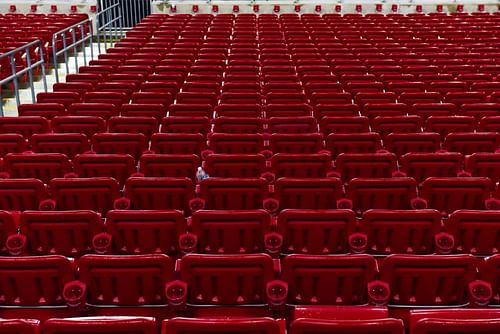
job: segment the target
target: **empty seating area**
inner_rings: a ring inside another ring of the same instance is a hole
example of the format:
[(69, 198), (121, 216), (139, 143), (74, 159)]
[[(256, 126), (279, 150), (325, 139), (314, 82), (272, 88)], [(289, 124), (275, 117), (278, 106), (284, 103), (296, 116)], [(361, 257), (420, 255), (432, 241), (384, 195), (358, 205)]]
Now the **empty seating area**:
[(500, 281), (500, 35), (498, 13), (437, 13), (428, 15), (288, 14), (155, 14), (147, 17), (112, 47), (48, 92), (37, 94), (37, 103), (19, 105), (19, 117), (0, 117), (0, 319), (0, 329), (12, 333), (203, 333), (245, 333), (288, 334), (323, 333), (497, 333), (499, 327)]
[[(58, 32), (75, 24), (88, 19), (86, 14), (33, 14), (7, 13), (0, 15), (0, 53), (4, 53), (13, 50), (37, 39), (42, 42), (44, 56), (47, 62), (52, 56), (52, 40), (54, 33)], [(31, 58), (28, 61), (24, 52), (19, 52), (14, 55), (17, 70), (20, 70), (36, 62), (40, 57), (40, 52), (35, 46), (28, 50)], [(12, 75), (12, 70), (8, 58), (4, 58), (1, 63), (0, 78), (3, 79)], [(66, 36), (66, 44), (60, 35), (57, 39), (56, 48), (61, 49), (64, 45), (71, 45), (73, 37), (69, 32)], [(84, 32), (79, 29), (75, 32), (75, 39), (79, 39), (82, 33), (89, 33), (88, 27)]]

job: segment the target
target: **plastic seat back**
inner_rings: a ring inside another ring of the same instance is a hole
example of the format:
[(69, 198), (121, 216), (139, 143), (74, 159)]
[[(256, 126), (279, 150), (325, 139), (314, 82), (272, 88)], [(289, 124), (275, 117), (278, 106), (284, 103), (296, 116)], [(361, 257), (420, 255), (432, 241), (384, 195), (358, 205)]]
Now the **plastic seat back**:
[(200, 165), (200, 158), (193, 154), (143, 154), (139, 162), (139, 170), (145, 177), (187, 177), (194, 180), (197, 169)]
[(346, 182), (354, 178), (360, 177), (369, 178), (390, 178), (397, 170), (397, 159), (395, 155), (391, 153), (342, 153), (335, 159), (335, 170), (339, 175), (342, 181)]
[(106, 223), (107, 232), (112, 236), (116, 251), (120, 254), (160, 254), (175, 255), (179, 253), (180, 249), (179, 242), (181, 235), (186, 232), (186, 223), (183, 212), (174, 210), (150, 211), (120, 210), (113, 210), (108, 213)]
[(63, 255), (69, 257), (77, 257), (96, 250), (93, 243), (93, 237), (102, 232), (104, 228), (100, 215), (92, 211), (66, 211), (62, 212), (54, 211), (24, 211), (20, 217), (20, 230), (29, 240), (28, 247), (32, 254), (37, 255), (47, 255), (54, 254)]
[(92, 147), (93, 151), (99, 154), (128, 154), (138, 160), (143, 153), (148, 150), (148, 142), (146, 136), (141, 133), (99, 133), (92, 136)]
[(261, 153), (264, 149), (264, 137), (260, 134), (235, 134), (217, 133), (213, 133), (210, 137), (209, 142), (209, 146), (211, 150), (216, 153), (231, 154), (256, 154)]
[(438, 133), (428, 132), (423, 132), (421, 133), (390, 133), (384, 140), (385, 148), (399, 156), (412, 152), (426, 152), (430, 153), (439, 151), (441, 144), (441, 138)]
[(260, 154), (210, 154), (205, 158), (204, 167), (205, 171), (212, 177), (255, 178), (261, 177), (262, 174), (266, 172), (266, 160), (264, 156)]
[[(74, 280), (73, 271), (70, 260), (65, 257), (57, 255), (50, 256), (6, 257), (0, 257), (0, 283), (4, 297), (0, 303), (4, 306), (64, 306), (63, 291), (65, 284)], [(36, 284), (40, 282), (44, 282), (44, 284)]]
[(331, 256), (319, 255), (314, 256), (308, 255), (293, 254), (285, 257), (283, 262), (282, 279), (289, 283), (288, 300), (290, 304), (307, 305), (359, 305), (367, 302), (367, 284), (374, 279), (376, 270), (376, 263), (374, 258), (368, 255)]
[(346, 197), (352, 201), (352, 206), (354, 210), (363, 212), (370, 209), (380, 209), (403, 210), (407, 210), (411, 208), (411, 203), (412, 199), (416, 198), (416, 182), (413, 178), (402, 177), (398, 178), (381, 178), (377, 179), (363, 178), (356, 178), (349, 181), (346, 190)]
[(82, 154), (74, 157), (73, 161), (75, 174), (82, 178), (97, 177), (111, 177), (118, 181), (122, 186), (127, 178), (136, 172), (135, 161), (133, 157), (127, 154)]
[(0, 117), (0, 133), (7, 134), (21, 134), (25, 138), (29, 139), (33, 134), (39, 134), (51, 132), (50, 131), (48, 120), (40, 116), (25, 116), (23, 117)]
[(465, 158), (465, 166), (464, 170), (468, 173), (473, 176), (487, 177), (491, 179), (494, 183), (500, 181), (500, 153), (473, 153)]
[(400, 167), (402, 172), (406, 174), (406, 175), (415, 179), (420, 183), (429, 177), (453, 177), (458, 175), (463, 169), (463, 163), (464, 157), (458, 152), (442, 152), (438, 153), (408, 153), (402, 156), (400, 160), (401, 165)]
[(450, 151), (460, 152), (465, 155), (472, 154), (478, 152), (495, 152), (499, 148), (500, 144), (500, 135), (494, 132), (477, 132), (473, 133), (451, 133), (447, 135), (445, 139), (443, 144), (444, 148)]
[(431, 254), (434, 250), (434, 236), (440, 232), (441, 222), (441, 215), (439, 211), (435, 210), (425, 210), (406, 211), (394, 210), (374, 209), (364, 212), (362, 220), (360, 222), (360, 231), (366, 235), (367, 240), (366, 251), (373, 254), (384, 255), (388, 255), (396, 253), (405, 254)]
[(188, 178), (151, 177), (131, 177), (126, 181), (125, 186), (124, 196), (130, 200), (130, 208), (136, 210), (179, 210), (187, 212), (189, 209), (189, 202), (194, 196), (194, 188), (193, 181)]
[(237, 210), (213, 211), (209, 210), (205, 211), (203, 210), (192, 213), (191, 222), (191, 230), (197, 237), (197, 251), (201, 253), (212, 254), (236, 254), (257, 253), (264, 252), (266, 248), (265, 240), (266, 234), (270, 232), (271, 224), (271, 217), (265, 210), (247, 210), (243, 211)]
[(269, 145), (269, 149), (274, 153), (303, 154), (311, 154), (320, 152), (323, 148), (323, 139), (320, 133), (303, 133), (299, 134), (279, 133), (273, 133), (270, 138)]
[[(273, 263), (272, 258), (267, 254), (237, 255), (202, 255), (188, 254), (182, 258), (180, 265), (180, 278), (188, 284), (188, 303), (198, 305), (229, 305), (262, 304), (267, 302), (266, 284), (274, 279)], [(233, 282), (240, 282), (238, 285)]]
[(58, 153), (21, 154), (17, 153), (10, 153), (5, 156), (3, 160), (3, 171), (11, 178), (35, 178), (47, 183), (53, 178), (58, 177), (63, 177), (72, 171), (72, 166), (70, 161), (65, 155)]
[(434, 208), (446, 213), (451, 213), (456, 210), (463, 209), (483, 209), (485, 205), (484, 201), (489, 198), (490, 194), (494, 186), (490, 179), (482, 177), (438, 178), (440, 177), (432, 177), (425, 180), (422, 184), (420, 195), (426, 200), (429, 208)]
[(65, 178), (64, 179), (58, 178), (52, 179), (49, 184), (49, 188), (53, 199), (55, 201), (54, 205), (57, 210), (92, 210), (104, 214), (113, 208), (114, 201), (120, 197), (119, 186), (118, 182), (111, 178)]
[(49, 134), (34, 134), (31, 139), (32, 150), (37, 153), (58, 153), (66, 155), (71, 160), (75, 155), (84, 153), (90, 150), (89, 142), (86, 135), (79, 133), (51, 133)]
[(198, 133), (157, 133), (152, 135), (151, 140), (151, 150), (157, 154), (190, 154), (201, 155), (201, 152), (206, 149), (206, 140), (202, 134)]
[(0, 179), (0, 210), (17, 211), (34, 210), (38, 210), (40, 203), (48, 197), (46, 188), (42, 181), (35, 179)]
[(381, 138), (379, 134), (374, 132), (367, 132), (365, 133), (332, 133), (327, 136), (325, 143), (325, 148), (331, 152), (333, 158), (337, 158), (338, 155), (342, 153), (374, 153), (381, 148)]
[(92, 305), (114, 305), (125, 306), (158, 305), (166, 304), (166, 299), (164, 291), (166, 283), (173, 279), (174, 263), (168, 256), (161, 254), (153, 254), (149, 255), (86, 255), (81, 258), (78, 263), (79, 280), (87, 284), (88, 296), (88, 302)]
[(337, 200), (341, 199), (343, 194), (342, 184), (339, 178), (285, 178), (287, 177), (276, 180), (274, 189), (275, 195), (279, 202), (279, 209), (332, 209), (336, 208)]
[(107, 131), (106, 130), (106, 125), (105, 121), (101, 117), (95, 116), (56, 116), (51, 120), (51, 124), (52, 128), (55, 133), (80, 133), (86, 135), (89, 139), (93, 134)]
[(0, 134), (0, 157), (3, 157), (9, 153), (22, 153), (28, 150), (27, 142), (22, 135), (18, 134)]
[(449, 215), (448, 219), (444, 221), (444, 231), (454, 237), (454, 248), (457, 253), (471, 254), (480, 256), (485, 255), (490, 255), (498, 253), (499, 243), (497, 237), (497, 233), (499, 226), (498, 220), (500, 216), (498, 211), (458, 210)]
[(406, 255), (391, 255), (382, 262), (380, 269), (380, 278), (391, 286), (389, 305), (419, 306), (445, 306), (462, 305), (467, 302), (466, 296), (469, 283), (475, 279), (478, 260), (470, 255), (430, 255), (426, 256)]

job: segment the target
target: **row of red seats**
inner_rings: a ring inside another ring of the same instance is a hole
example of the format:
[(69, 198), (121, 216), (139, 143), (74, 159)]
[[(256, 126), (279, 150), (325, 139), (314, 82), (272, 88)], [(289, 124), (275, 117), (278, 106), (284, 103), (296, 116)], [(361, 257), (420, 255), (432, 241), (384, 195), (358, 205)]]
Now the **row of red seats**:
[[(360, 108), (351, 102), (340, 100), (338, 104), (322, 104), (312, 107), (304, 103), (282, 104), (269, 104), (264, 107), (260, 105), (250, 103), (246, 104), (224, 103), (218, 104), (215, 108), (207, 104), (178, 103), (169, 105), (167, 109), (160, 103), (136, 103), (116, 105), (112, 93), (107, 99), (108, 103), (98, 102), (74, 103), (69, 104), (67, 109), (62, 103), (44, 102), (33, 104), (23, 104), (19, 106), (19, 116), (39, 116), (49, 119), (59, 116), (96, 116), (107, 119), (113, 116), (145, 116), (160, 119), (168, 113), (169, 117), (182, 116), (215, 118), (222, 117), (242, 117), (261, 118), (284, 117), (309, 117), (313, 116), (319, 121), (324, 117), (359, 117)], [(371, 122), (375, 117), (394, 116), (416, 116), (426, 119), (432, 116), (471, 116), (479, 120), (484, 117), (495, 117), (499, 115), (500, 103), (464, 103), (458, 108), (452, 103), (444, 103), (436, 102), (434, 93), (403, 93), (405, 103), (380, 102), (363, 104), (362, 117), (370, 117)], [(332, 100), (343, 96), (329, 93), (328, 98)], [(67, 92), (63, 94), (52, 94), (56, 99), (65, 96)], [(491, 123), (497, 118), (493, 118), (484, 121), (485, 124)], [(412, 121), (420, 124), (421, 128), (423, 121)], [(145, 98), (151, 94), (141, 94)], [(8, 122), (9, 118), (3, 122)]]
[(495, 183), (500, 180), (500, 153), (475, 153), (466, 157), (457, 152), (437, 153), (407, 153), (398, 159), (393, 153), (341, 153), (333, 162), (329, 153), (309, 154), (293, 154), (279, 153), (274, 155), (269, 159), (260, 154), (209, 154), (202, 160), (194, 154), (143, 154), (137, 161), (129, 154), (78, 154), (71, 159), (60, 153), (28, 153), (8, 153), (3, 159), (0, 165), (0, 177), (5, 178), (36, 178), (47, 184), (52, 178), (75, 177), (112, 177), (123, 185), (129, 176), (162, 177), (185, 177), (195, 180), (198, 167), (202, 167), (211, 177), (242, 178), (264, 178), (271, 183), (282, 177), (303, 178), (339, 177), (344, 183), (356, 178), (385, 178), (409, 176), (420, 182), (430, 177), (442, 177), (469, 176), (490, 178)]
[[(1, 305), (30, 308), (42, 306), (47, 307), (68, 306), (65, 312), (104, 314), (106, 306), (116, 314), (130, 314), (134, 308), (152, 307), (156, 305), (169, 306), (170, 311), (181, 310), (187, 307), (209, 305), (261, 307), (264, 312), (268, 309), (283, 310), (286, 305), (385, 305), (408, 308), (442, 306), (452, 307), (498, 305), (500, 256), (496, 255), (483, 260), (469, 255), (390, 255), (377, 263), (374, 257), (367, 255), (331, 256), (289, 255), (280, 260), (274, 260), (267, 254), (233, 255), (209, 255), (187, 254), (175, 264), (175, 260), (165, 255), (84, 255), (74, 263), (66, 257), (55, 255), (40, 257), (0, 257), (3, 296)], [(0, 315), (18, 312), (21, 310), (0, 309)], [(116, 306), (126, 307), (120, 311)]]
[(29, 140), (30, 146), (21, 134), (0, 134), (0, 145), (2, 156), (8, 153), (20, 153), (31, 150), (37, 153), (62, 153), (72, 159), (75, 155), (91, 152), (102, 154), (129, 154), (137, 160), (144, 153), (171, 154), (193, 154), (206, 158), (210, 153), (231, 154), (262, 154), (268, 158), (277, 153), (300, 154), (322, 153), (325, 149), (335, 160), (341, 153), (376, 153), (384, 149), (394, 153), (398, 156), (413, 152), (439, 152), (443, 149), (450, 152), (457, 152), (467, 155), (477, 152), (494, 152), (498, 149), (500, 136), (496, 132), (454, 133), (447, 134), (442, 146), (440, 133), (425, 132), (419, 133), (391, 133), (382, 140), (380, 135), (374, 131), (364, 133), (330, 133), (323, 142), (323, 135), (318, 133), (277, 133), (270, 135), (268, 141), (263, 134), (246, 134), (214, 133), (210, 135), (208, 143), (203, 134), (189, 133), (155, 133), (151, 135), (151, 145), (148, 137), (141, 133), (96, 133), (91, 137), (92, 151), (87, 135), (80, 133), (45, 133), (33, 134)]
[(365, 253), (381, 256), (393, 254), (470, 254), (482, 256), (498, 253), (499, 211), (485, 211), (459, 210), (442, 220), (440, 212), (431, 209), (412, 211), (374, 209), (364, 212), (360, 220), (356, 220), (355, 214), (349, 210), (308, 210), (288, 209), (280, 212), (275, 220), (265, 210), (227, 211), (196, 211), (187, 221), (182, 212), (173, 210), (149, 211), (115, 210), (108, 212), (105, 223), (97, 213), (90, 211), (24, 211), (20, 215), (5, 211), (0, 212), (0, 254), (5, 255), (60, 255), (76, 257), (91, 253), (104, 254), (150, 254), (161, 253), (176, 257), (189, 253), (212, 254), (242, 254), (266, 252), (274, 256), (289, 254), (330, 255), (334, 254)]
[(488, 177), (428, 177), (419, 187), (413, 178), (407, 177), (385, 178), (354, 178), (346, 184), (345, 191), (341, 180), (337, 178), (280, 178), (271, 187), (264, 178), (219, 178), (213, 177), (202, 180), (196, 190), (192, 180), (188, 178), (129, 177), (126, 181), (122, 196), (120, 184), (113, 178), (55, 178), (50, 181), (47, 189), (43, 182), (37, 179), (0, 179), (1, 192), (0, 209), (21, 211), (28, 210), (93, 210), (104, 214), (113, 209), (158, 210), (179, 209), (187, 214), (201, 209), (218, 210), (233, 210), (264, 209), (274, 213), (287, 209), (352, 209), (356, 212), (364, 212), (370, 209), (387, 209), (400, 210), (434, 208), (446, 215), (461, 209), (495, 209), (499, 208), (500, 190)]
[[(188, 331), (195, 334), (208, 334), (215, 330), (222, 334), (258, 333), (267, 334), (277, 334), (332, 333), (343, 333), (360, 334), (365, 333), (404, 334), (405, 330), (402, 321), (388, 317), (387, 311), (382, 308), (365, 307), (354, 310), (347, 308), (337, 308), (338, 313), (334, 318), (326, 319), (310, 318), (297, 318), (291, 322), (290, 327), (286, 330), (282, 320), (276, 320), (264, 317), (256, 318), (243, 317), (238, 319), (222, 318), (175, 318), (162, 321), (161, 328), (161, 334), (179, 334)], [(55, 318), (49, 319), (42, 325), (37, 321), (24, 320), (20, 319), (4, 320), (0, 321), (0, 328), (14, 334), (53, 334), (62, 332), (70, 334), (79, 333), (83, 330), (98, 334), (125, 334), (129, 333), (146, 334), (154, 334), (158, 333), (157, 323), (154, 318), (140, 317), (109, 317)], [(484, 333), (494, 333), (499, 325), (498, 314), (495, 310), (489, 309), (464, 310), (460, 309), (438, 310), (425, 310), (411, 311), (409, 329), (411, 334), (430, 334), (438, 331), (442, 333), (455, 333), (459, 331), (472, 331)]]

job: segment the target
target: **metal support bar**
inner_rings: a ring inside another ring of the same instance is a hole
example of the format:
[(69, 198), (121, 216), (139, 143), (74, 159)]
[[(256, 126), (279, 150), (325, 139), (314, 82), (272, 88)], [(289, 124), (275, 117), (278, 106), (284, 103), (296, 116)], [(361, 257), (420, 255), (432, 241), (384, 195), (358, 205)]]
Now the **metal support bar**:
[[(31, 93), (32, 102), (36, 102), (36, 93), (34, 85), (34, 80), (33, 73), (37, 66), (41, 68), (44, 91), (47, 92), (47, 86), (45, 74), (45, 61), (43, 49), (44, 45), (41, 40), (35, 40), (15, 49), (7, 52), (0, 55), (0, 62), (5, 59), (8, 59), (11, 71), (10, 75), (0, 80), (0, 86), (12, 83), (13, 85), (16, 103), (19, 107), (20, 102), (19, 87), (19, 78), (28, 72), (28, 77)], [(16, 56), (20, 55), (25, 54), (26, 58), (26, 62), (21, 69), (18, 69), (18, 65), (16, 61)], [(30, 52), (34, 50), (38, 50), (40, 60), (34, 61)], [(0, 116), (4, 116), (3, 101), (0, 104)]]
[[(92, 43), (93, 39), (93, 27), (91, 19), (87, 19), (57, 32), (52, 37), (52, 46), (54, 70), (56, 82), (59, 82), (58, 56), (62, 54), (63, 55), (66, 69), (66, 74), (70, 73), (68, 61), (68, 53), (71, 49), (74, 54), (76, 71), (78, 71), (79, 66), (78, 61), (78, 46), (81, 46), (83, 53), (85, 65), (87, 65), (86, 48), (87, 41), (89, 41), (91, 49), (90, 59), (93, 59)], [(59, 38), (62, 38), (63, 48), (58, 51), (57, 43)], [(67, 45), (68, 34), (71, 36), (71, 44)], [(81, 31), (81, 36), (77, 37), (77, 31)], [(85, 35), (85, 31), (88, 26), (89, 33)]]
[(117, 2), (107, 7), (104, 0), (100, 0), (99, 5), (100, 11), (96, 15), (96, 24), (97, 28), (96, 35), (98, 39), (98, 49), (100, 53), (102, 52), (101, 48), (101, 44), (104, 43), (104, 50), (108, 49), (108, 42), (110, 46), (113, 46), (115, 41), (123, 36), (123, 20), (121, 4)]

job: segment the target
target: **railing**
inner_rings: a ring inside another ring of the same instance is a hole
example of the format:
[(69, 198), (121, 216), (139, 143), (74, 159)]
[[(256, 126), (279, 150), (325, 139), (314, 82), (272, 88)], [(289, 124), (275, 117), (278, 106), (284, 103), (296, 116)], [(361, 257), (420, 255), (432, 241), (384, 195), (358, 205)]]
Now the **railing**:
[[(69, 52), (72, 51), (75, 63), (75, 71), (78, 72), (79, 65), (78, 60), (78, 49), (80, 46), (80, 51), (83, 52), (83, 59), (84, 65), (87, 65), (87, 57), (86, 46), (88, 41), (90, 48), (90, 60), (93, 60), (93, 25), (91, 20), (87, 19), (57, 32), (52, 37), (52, 47), (54, 71), (56, 82), (59, 82), (58, 56), (63, 55), (67, 75), (70, 71), (68, 60), (70, 56)], [(62, 48), (59, 49), (58, 42), (62, 41)], [(68, 45), (68, 37), (70, 37), (71, 44)], [(79, 37), (77, 34), (79, 31)]]
[[(119, 4), (122, 10), (122, 26), (127, 28), (131, 28), (138, 24), (145, 17), (151, 14), (152, 8), (152, 0), (99, 0), (98, 6), (99, 10), (103, 10), (116, 4)], [(113, 19), (114, 17), (112, 14), (108, 19)]]
[[(98, 8), (99, 10), (96, 15), (96, 27), (97, 32), (96, 34), (98, 41), (98, 49), (100, 54), (108, 48), (108, 43), (111, 47), (117, 40), (123, 36), (124, 18), (122, 14), (122, 7), (120, 1), (113, 0), (115, 1), (111, 4), (111, 0), (99, 0), (99, 4)], [(101, 44), (104, 43), (104, 50), (101, 50)]]
[[(43, 42), (39, 40), (35, 40), (15, 49), (7, 52), (0, 55), (0, 63), (8, 62), (11, 70), (11, 74), (0, 81), (0, 86), (3, 86), (12, 82), (17, 106), (21, 104), (19, 93), (19, 78), (28, 72), (28, 81), (31, 92), (31, 99), (34, 104), (36, 101), (36, 93), (34, 85), (34, 70), (38, 67), (40, 67), (44, 90), (46, 93), (47, 89), (47, 85), (45, 71), (45, 59), (43, 46)], [(18, 69), (18, 65), (16, 57), (22, 56), (23, 54), (25, 57), (25, 63), (21, 66), (22, 68)], [(3, 103), (0, 103), (0, 116), (4, 116), (4, 110)], [(38, 50), (38, 60), (32, 58), (32, 50), (36, 54), (36, 50)]]

